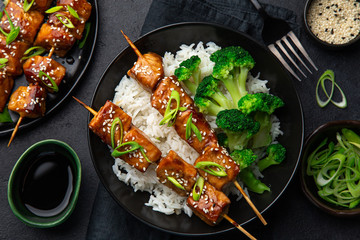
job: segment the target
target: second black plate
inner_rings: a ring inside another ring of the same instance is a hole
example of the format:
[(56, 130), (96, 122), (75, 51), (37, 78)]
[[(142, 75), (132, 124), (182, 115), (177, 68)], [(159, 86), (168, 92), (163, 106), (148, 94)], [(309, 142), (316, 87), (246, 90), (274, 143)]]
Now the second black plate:
[[(260, 72), (260, 78), (269, 80), (268, 86), (271, 88), (271, 92), (284, 100), (286, 106), (278, 111), (277, 115), (281, 122), (281, 129), (285, 134), (278, 139), (287, 149), (287, 158), (283, 164), (267, 170), (263, 182), (271, 186), (271, 192), (260, 195), (250, 194), (252, 200), (258, 209), (262, 212), (269, 208), (278, 198), (286, 188), (296, 169), (303, 142), (303, 114), (299, 99), (290, 77), (274, 56), (263, 46), (246, 35), (220, 26), (202, 23), (188, 23), (168, 26), (154, 31), (140, 38), (135, 44), (142, 53), (153, 52), (163, 55), (166, 51), (174, 53), (179, 50), (180, 45), (202, 42), (206, 43), (211, 41), (222, 47), (239, 45), (249, 51), (256, 61), (256, 66), (252, 71), (253, 75)], [(143, 204), (149, 200), (149, 193), (134, 192), (132, 188), (119, 181), (113, 172), (112, 167), (114, 160), (111, 156), (109, 149), (96, 135), (89, 131), (88, 139), (94, 166), (101, 181), (108, 191), (117, 202), (129, 212), (142, 221), (152, 226), (172, 233), (188, 235), (203, 235), (223, 232), (234, 228), (231, 224), (224, 220), (218, 225), (214, 227), (209, 226), (196, 217), (190, 218), (184, 214), (169, 216), (155, 211)], [(132, 49), (128, 47), (117, 56), (115, 60), (111, 63), (101, 79), (93, 96), (92, 108), (98, 110), (108, 100), (112, 100), (114, 96), (114, 90), (121, 79), (133, 65), (137, 58)], [(237, 203), (234, 198), (230, 198), (232, 202), (228, 215), (240, 224), (244, 224), (255, 218), (255, 214), (243, 199)]]

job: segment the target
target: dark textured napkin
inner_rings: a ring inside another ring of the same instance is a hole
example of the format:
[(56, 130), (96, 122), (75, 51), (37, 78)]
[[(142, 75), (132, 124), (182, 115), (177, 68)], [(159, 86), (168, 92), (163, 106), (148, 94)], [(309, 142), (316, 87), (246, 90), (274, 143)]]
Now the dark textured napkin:
[[(142, 35), (155, 29), (169, 24), (181, 22), (207, 22), (214, 23), (226, 26), (238, 31), (244, 32), (261, 41), (261, 32), (263, 21), (252, 5), (249, 0), (154, 0), (151, 6), (142, 29)], [(122, 239), (130, 240), (157, 239), (166, 240), (175, 237), (163, 232), (152, 228), (133, 217), (116, 203), (100, 183), (94, 204), (86, 238), (90, 240), (101, 239)], [(292, 26), (295, 32), (298, 32), (298, 27), (296, 23), (296, 17), (294, 13), (286, 9), (269, 5), (264, 5), (265, 9), (269, 15), (284, 19)]]

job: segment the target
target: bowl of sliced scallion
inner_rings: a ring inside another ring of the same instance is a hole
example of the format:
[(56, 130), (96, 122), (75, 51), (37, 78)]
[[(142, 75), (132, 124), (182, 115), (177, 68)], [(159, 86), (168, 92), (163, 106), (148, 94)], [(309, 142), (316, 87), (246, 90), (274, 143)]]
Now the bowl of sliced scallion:
[(327, 213), (338, 216), (354, 216), (360, 214), (360, 121), (350, 120), (344, 120), (340, 121), (335, 121), (327, 123), (319, 127), (310, 134), (305, 143), (301, 158), (301, 166), (300, 171), (302, 190), (310, 201), (316, 206)]

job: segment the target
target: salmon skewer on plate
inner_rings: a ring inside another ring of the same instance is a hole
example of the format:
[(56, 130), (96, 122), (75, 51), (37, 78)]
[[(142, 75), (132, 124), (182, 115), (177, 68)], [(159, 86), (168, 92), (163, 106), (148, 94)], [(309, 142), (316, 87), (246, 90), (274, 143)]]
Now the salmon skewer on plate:
[[(267, 223), (240, 185), (235, 179), (240, 170), (238, 166), (229, 156), (225, 149), (221, 148), (218, 143), (214, 132), (201, 113), (198, 112), (191, 97), (184, 90), (175, 76), (160, 78), (150, 78), (149, 80), (137, 79), (137, 75), (128, 75), (134, 77), (142, 86), (151, 83), (143, 88), (147, 90), (152, 86), (156, 86), (152, 94), (151, 101), (151, 105), (159, 111), (164, 117), (169, 126), (174, 125), (178, 135), (199, 153), (207, 157), (200, 156), (196, 163), (203, 162), (206, 164), (222, 166), (225, 173), (221, 176), (208, 176), (209, 174), (203, 171), (199, 172), (212, 184), (220, 190), (226, 185), (231, 182), (237, 187), (260, 220), (265, 226)], [(124, 35), (129, 44), (138, 56), (138, 61), (142, 62), (141, 53), (125, 34)], [(149, 70), (155, 67), (148, 66)], [(204, 166), (204, 163), (199, 164)], [(134, 65), (136, 67), (137, 61)], [(189, 125), (191, 128), (189, 132)], [(214, 167), (210, 167), (212, 170)]]

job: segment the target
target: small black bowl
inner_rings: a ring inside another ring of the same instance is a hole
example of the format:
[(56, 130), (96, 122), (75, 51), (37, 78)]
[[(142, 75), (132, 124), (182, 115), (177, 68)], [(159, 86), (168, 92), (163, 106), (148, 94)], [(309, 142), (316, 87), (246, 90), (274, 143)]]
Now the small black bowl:
[(304, 23), (306, 27), (306, 29), (309, 35), (319, 44), (329, 49), (335, 49), (333, 50), (340, 49), (350, 46), (359, 41), (360, 37), (360, 30), (357, 36), (351, 40), (345, 43), (341, 44), (332, 44), (324, 41), (317, 37), (312, 31), (309, 26), (308, 21), (307, 14), (311, 5), (314, 0), (307, 0), (304, 10)]
[(323, 140), (327, 137), (330, 141), (336, 139), (336, 132), (340, 132), (342, 128), (347, 128), (359, 134), (360, 134), (360, 121), (352, 120), (343, 120), (339, 121), (335, 121), (329, 122), (321, 126), (316, 129), (307, 137), (300, 159), (300, 178), (302, 189), (307, 198), (317, 207), (325, 212), (336, 216), (347, 217), (356, 216), (360, 215), (360, 205), (352, 209), (348, 209), (343, 207), (332, 204), (324, 200), (319, 196), (317, 192), (318, 190), (315, 183), (313, 177), (306, 174), (307, 162), (308, 157)]

